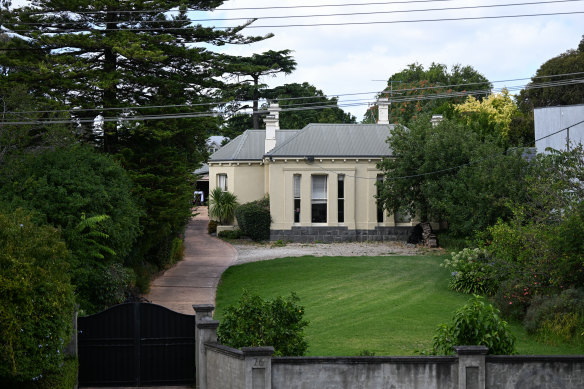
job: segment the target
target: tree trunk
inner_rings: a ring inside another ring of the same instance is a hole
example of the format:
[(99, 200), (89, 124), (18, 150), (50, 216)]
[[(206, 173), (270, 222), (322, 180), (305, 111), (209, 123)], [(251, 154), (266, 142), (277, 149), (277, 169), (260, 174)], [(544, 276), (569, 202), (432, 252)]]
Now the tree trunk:
[(258, 114), (259, 106), (259, 76), (255, 77), (254, 75), (253, 80), (254, 80), (253, 101), (253, 112), (252, 116), (253, 122), (253, 128), (255, 129), (259, 129), (259, 112)]
[[(117, 150), (118, 137), (117, 128), (117, 122), (113, 121), (114, 122), (103, 122), (103, 150), (107, 153), (114, 154)], [(102, 106), (104, 109), (102, 112), (103, 117), (113, 114), (118, 114), (114, 111), (108, 111), (107, 108), (113, 108), (117, 106), (117, 83), (113, 82), (104, 88)], [(111, 46), (104, 49), (104, 72), (107, 77), (116, 71), (117, 65), (117, 57)], [(117, 24), (110, 22), (116, 22), (117, 14), (110, 12), (108, 12), (106, 19), (108, 23), (106, 27), (106, 36), (117, 29)]]

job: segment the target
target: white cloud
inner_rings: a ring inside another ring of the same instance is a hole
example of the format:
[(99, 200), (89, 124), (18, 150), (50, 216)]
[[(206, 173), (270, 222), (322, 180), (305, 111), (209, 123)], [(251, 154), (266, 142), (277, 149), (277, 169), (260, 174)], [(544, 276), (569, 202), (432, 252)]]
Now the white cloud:
[[(290, 76), (266, 80), (270, 85), (308, 81), (329, 95), (382, 90), (386, 84), (382, 80), (386, 80), (394, 73), (402, 70), (410, 63), (417, 62), (427, 66), (433, 62), (444, 63), (450, 67), (455, 64), (470, 65), (493, 81), (531, 77), (543, 62), (578, 45), (583, 32), (581, 28), (582, 14), (573, 15), (437, 22), (281, 28), (272, 28), (275, 38), (243, 48), (228, 48), (237, 54), (287, 49), (294, 50), (294, 56), (298, 63), (297, 70)], [(575, 3), (556, 3), (543, 6), (511, 7), (441, 12), (436, 11), (419, 13), (388, 14), (306, 19), (258, 20), (255, 25), (271, 24), (324, 23), (475, 17), (560, 12), (584, 12), (584, 5)], [(243, 11), (229, 11), (222, 14), (248, 16), (336, 13), (451, 7), (494, 4), (483, 0), (471, 2), (456, 0), (447, 2), (435, 2), (418, 4), (373, 6)], [(221, 8), (332, 4), (329, 0), (314, 0), (310, 1), (282, 0), (276, 2), (264, 0), (233, 0), (225, 3)], [(366, 106), (347, 109), (360, 119)], [(248, 33), (257, 33), (256, 29), (249, 29)], [(345, 99), (355, 99), (348, 95)]]

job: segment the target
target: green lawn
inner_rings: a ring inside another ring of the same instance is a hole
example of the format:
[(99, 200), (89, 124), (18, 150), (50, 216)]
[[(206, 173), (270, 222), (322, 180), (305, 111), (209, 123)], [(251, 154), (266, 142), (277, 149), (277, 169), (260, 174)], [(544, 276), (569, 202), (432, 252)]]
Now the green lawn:
[[(245, 288), (264, 297), (287, 295), (292, 291), (296, 292), (305, 308), (306, 318), (310, 323), (306, 331), (309, 346), (308, 355), (356, 355), (363, 350), (369, 350), (378, 355), (413, 355), (416, 350), (429, 350), (436, 327), (439, 323), (449, 322), (453, 312), (467, 301), (469, 296), (447, 290), (448, 271), (439, 267), (444, 257), (434, 256), (333, 257), (307, 257), (287, 258), (245, 264), (231, 267), (224, 274), (217, 292), (217, 310), (215, 316), (220, 321), (225, 307), (235, 303)], [(523, 354), (580, 354), (584, 351), (569, 345), (555, 346), (540, 344), (526, 334), (520, 325), (514, 325), (513, 330), (518, 340), (518, 353)]]

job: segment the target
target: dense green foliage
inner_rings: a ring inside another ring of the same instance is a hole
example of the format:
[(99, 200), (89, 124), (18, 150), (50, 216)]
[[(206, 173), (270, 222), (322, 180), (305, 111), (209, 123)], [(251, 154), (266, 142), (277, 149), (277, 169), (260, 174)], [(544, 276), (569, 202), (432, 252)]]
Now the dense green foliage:
[(269, 206), (269, 201), (267, 198), (262, 200), (252, 202), (241, 205), (235, 209), (235, 215), (242, 234), (250, 238), (255, 241), (269, 240), (270, 236), (270, 227), (272, 221)]
[(481, 135), (459, 121), (445, 119), (438, 126), (432, 126), (427, 115), (411, 123), (410, 127), (398, 126), (392, 130), (392, 135), (387, 141), (393, 155), (379, 163), (378, 167), (384, 172), (384, 181), (376, 183), (381, 187), (380, 200), (386, 210), (390, 213), (400, 212), (420, 216), (423, 221), (430, 220), (434, 221), (447, 220), (450, 232), (453, 236), (468, 236), (493, 224), (500, 218), (507, 219), (511, 214), (506, 202), (522, 197), (522, 183), (526, 162), (518, 152), (504, 153), (504, 149), (494, 137)]
[[(133, 184), (124, 169), (109, 156), (97, 153), (88, 147), (72, 146), (67, 148), (49, 149), (25, 156), (19, 162), (6, 165), (2, 170), (11, 172), (1, 178), (0, 199), (8, 208), (22, 207), (34, 211), (38, 221), (60, 227), (71, 254), (70, 260), (72, 277), (82, 309), (92, 312), (123, 301), (134, 277), (120, 265), (130, 266), (133, 247), (140, 233), (140, 216), (144, 214), (132, 194)], [(105, 293), (116, 289), (115, 293)]]
[[(433, 63), (426, 69), (418, 63), (413, 63), (401, 71), (392, 75), (388, 80), (388, 85), (379, 97), (387, 97), (391, 100), (390, 123), (397, 123), (406, 125), (423, 115), (435, 113), (442, 113), (450, 109), (451, 104), (460, 103), (464, 100), (463, 96), (440, 100), (439, 95), (448, 94), (454, 92), (477, 91), (479, 96), (487, 94), (491, 87), (490, 81), (471, 66), (453, 65), (450, 72), (445, 64)], [(364, 123), (375, 123), (377, 119), (377, 106), (373, 106), (365, 113)]]
[(584, 345), (584, 288), (577, 289), (567, 289), (556, 295), (548, 296), (544, 296), (540, 295), (534, 296), (526, 313), (523, 323), (528, 332), (536, 334), (542, 341), (550, 343), (563, 342), (575, 344)]
[(233, 221), (236, 209), (238, 205), (237, 200), (237, 196), (230, 192), (221, 190), (221, 188), (217, 187), (210, 193), (209, 200), (209, 216), (217, 220), (221, 225), (228, 225)]
[(218, 329), (218, 338), (221, 343), (235, 348), (265, 346), (274, 346), (275, 356), (303, 356), (309, 346), (304, 338), (304, 329), (309, 323), (303, 319), (304, 308), (298, 304), (299, 298), (293, 293), (286, 298), (279, 296), (273, 300), (265, 299), (257, 295), (244, 291), (237, 305), (227, 307)]
[(571, 80), (575, 77), (574, 73), (579, 73), (584, 72), (584, 35), (577, 48), (569, 50), (556, 57), (550, 59), (540, 66), (530, 83), (520, 93), (517, 99), (520, 107), (525, 113), (531, 113), (534, 108), (541, 107), (565, 105), (578, 104), (582, 104), (584, 97), (584, 85), (579, 83), (543, 88), (539, 84), (562, 81), (565, 82)]
[(33, 221), (31, 215), (22, 209), (11, 213), (0, 214), (0, 294), (0, 374), (0, 378), (16, 382), (38, 380), (47, 373), (59, 371), (63, 364), (63, 349), (71, 337), (73, 313), (75, 308), (73, 289), (70, 283), (67, 258), (69, 253), (57, 229), (47, 226), (37, 226)]
[(233, 230), (226, 230), (219, 232), (217, 236), (220, 238), (227, 239), (240, 239), (242, 235), (241, 231), (240, 229), (237, 229)]
[[(584, 287), (584, 263), (582, 255), (584, 248), (582, 237), (584, 233), (584, 180), (584, 150), (581, 145), (568, 152), (553, 151), (549, 154), (540, 154), (530, 164), (526, 180), (527, 187), (525, 200), (512, 205), (513, 217), (506, 222), (501, 221), (489, 229), (482, 237), (490, 254), (505, 271), (501, 273), (501, 286), (497, 292), (496, 301), (503, 312), (518, 319), (523, 319), (535, 296), (546, 296), (552, 298), (568, 289), (576, 289)], [(578, 310), (566, 313), (580, 315)]]
[(76, 387), (78, 380), (78, 366), (79, 364), (77, 358), (66, 356), (63, 365), (56, 371), (44, 374), (41, 379), (24, 382), (4, 381), (0, 378), (0, 386), (8, 388), (29, 389), (73, 389)]
[(486, 303), (482, 297), (475, 295), (467, 304), (455, 312), (450, 324), (440, 324), (434, 339), (432, 354), (447, 355), (454, 354), (453, 346), (466, 345), (482, 345), (489, 348), (488, 354), (497, 354), (508, 355), (516, 353), (515, 344), (515, 338), (510, 331), (508, 324), (500, 318), (500, 312), (490, 304)]
[(210, 10), (222, 4), (222, 0), (199, 0), (181, 3), (171, 0), (156, 0), (152, 2), (130, 1), (115, 4), (108, 0), (84, 1), (37, 0), (33, 4), (11, 9), (2, 6), (3, 27), (16, 33), (4, 36), (0, 43), (0, 88), (9, 88), (18, 83), (23, 84), (28, 92), (66, 105), (80, 135), (99, 149), (116, 157), (128, 171), (134, 184), (133, 191), (144, 203), (145, 212), (140, 221), (143, 233), (132, 249), (132, 263), (144, 269), (151, 263), (158, 268), (166, 267), (172, 254), (173, 241), (181, 235), (190, 216), (192, 197), (192, 173), (206, 155), (205, 142), (209, 134), (218, 132), (219, 119), (207, 113), (232, 94), (235, 87), (220, 77), (236, 69), (233, 65), (242, 59), (212, 51), (213, 46), (251, 43), (266, 37), (244, 37), (241, 32), (245, 25), (227, 29), (216, 29), (191, 23), (188, 19), (189, 12)]

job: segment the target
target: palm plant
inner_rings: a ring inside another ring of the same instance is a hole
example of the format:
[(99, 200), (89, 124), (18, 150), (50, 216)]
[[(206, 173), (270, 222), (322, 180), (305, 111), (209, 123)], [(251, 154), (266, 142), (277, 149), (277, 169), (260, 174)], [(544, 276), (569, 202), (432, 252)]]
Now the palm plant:
[(220, 187), (216, 187), (210, 194), (209, 205), (209, 215), (213, 218), (217, 219), (223, 225), (230, 224), (234, 217), (235, 208), (238, 206), (236, 195), (227, 191), (223, 191)]

